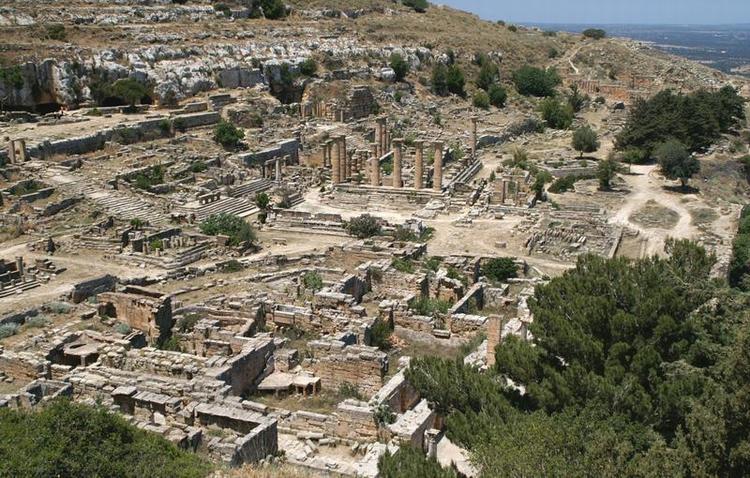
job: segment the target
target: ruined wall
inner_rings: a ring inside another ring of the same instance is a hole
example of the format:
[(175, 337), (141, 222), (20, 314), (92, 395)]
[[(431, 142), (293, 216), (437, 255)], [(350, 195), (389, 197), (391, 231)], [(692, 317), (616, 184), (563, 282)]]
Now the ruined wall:
[(109, 292), (114, 290), (117, 282), (117, 278), (108, 274), (101, 277), (82, 282), (74, 285), (74, 288), (71, 294), (71, 300), (75, 303), (80, 303), (92, 296), (105, 292)]
[(111, 292), (98, 294), (100, 315), (114, 315), (121, 321), (128, 324), (132, 328), (143, 331), (153, 341), (162, 341), (169, 338), (174, 322), (172, 315), (171, 298), (167, 296), (156, 298), (135, 294)]
[(372, 396), (383, 386), (384, 378), (388, 368), (387, 355), (373, 347), (364, 346), (336, 347), (321, 341), (314, 341), (309, 343), (314, 349), (315, 357), (311, 369), (316, 376), (321, 378), (322, 387), (331, 390), (336, 390), (345, 383), (355, 385), (362, 394), (368, 398)]
[(237, 447), (230, 463), (231, 466), (238, 466), (244, 463), (256, 463), (270, 455), (276, 455), (278, 451), (278, 433), (276, 420), (270, 420), (258, 425), (255, 429), (237, 441)]
[(269, 338), (259, 338), (251, 341), (245, 346), (240, 354), (232, 358), (227, 361), (227, 366), (223, 368), (217, 376), (218, 379), (226, 381), (232, 388), (232, 393), (236, 395), (241, 395), (253, 390), (256, 385), (256, 381), (266, 367), (267, 362), (271, 357), (275, 348), (273, 340)]

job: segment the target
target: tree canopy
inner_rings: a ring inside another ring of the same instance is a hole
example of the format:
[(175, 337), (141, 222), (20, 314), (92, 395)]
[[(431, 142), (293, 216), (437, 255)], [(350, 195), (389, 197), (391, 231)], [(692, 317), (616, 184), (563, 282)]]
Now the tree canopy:
[(408, 73), (410, 68), (409, 64), (403, 57), (403, 56), (397, 53), (393, 53), (390, 58), (390, 66), (395, 73), (397, 81), (403, 81)]
[(200, 229), (202, 233), (213, 236), (220, 235), (225, 235), (229, 237), (229, 245), (236, 246), (253, 243), (256, 239), (255, 233), (250, 225), (243, 219), (235, 215), (227, 213), (219, 213), (211, 215), (200, 224)]
[(549, 127), (556, 129), (568, 129), (572, 125), (574, 118), (574, 113), (572, 107), (566, 102), (562, 102), (552, 96), (541, 101), (539, 107), (542, 118)]
[(584, 153), (590, 153), (598, 151), (600, 144), (596, 133), (590, 126), (586, 125), (575, 130), (572, 140), (572, 145), (574, 149), (580, 153), (582, 158)]
[(137, 428), (118, 415), (109, 412), (104, 408), (72, 403), (64, 399), (57, 399), (39, 410), (25, 411), (6, 408), (0, 409), (0, 476), (21, 478), (62, 476), (75, 477), (111, 477), (202, 478), (208, 475), (212, 466), (194, 454), (181, 450), (160, 436)]
[(667, 257), (636, 260), (582, 256), (575, 268), (537, 288), (529, 304), (535, 320), (529, 327), (534, 343), (509, 336), (495, 349), (496, 367), (484, 373), (460, 361), (435, 358), (414, 359), (406, 373), (409, 380), (446, 420), (448, 437), (469, 449), (483, 476), (715, 476), (744, 477), (750, 465), (750, 407), (750, 327), (747, 297), (727, 288), (726, 283), (709, 275), (716, 259), (691, 242), (669, 240), (666, 247)]
[(547, 70), (527, 65), (517, 70), (513, 73), (512, 78), (518, 92), (525, 96), (547, 97), (555, 95), (555, 87), (561, 83), (561, 79), (557, 72), (553, 69)]
[(662, 173), (666, 178), (674, 180), (679, 179), (684, 188), (688, 181), (692, 176), (700, 171), (700, 163), (688, 150), (684, 144), (677, 140), (672, 139), (658, 146), (654, 153), (658, 161)]
[(687, 95), (667, 90), (658, 93), (648, 100), (638, 100), (631, 111), (626, 124), (618, 135), (616, 143), (619, 150), (636, 149), (643, 150), (647, 156), (651, 156), (657, 146), (671, 139), (681, 141), (692, 153), (706, 148), (716, 141), (720, 136), (745, 119), (744, 100), (733, 87), (727, 86), (715, 92), (699, 91)]

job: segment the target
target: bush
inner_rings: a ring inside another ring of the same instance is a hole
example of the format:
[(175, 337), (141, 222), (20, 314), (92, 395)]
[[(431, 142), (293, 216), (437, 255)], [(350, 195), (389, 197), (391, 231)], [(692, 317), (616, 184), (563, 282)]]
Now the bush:
[(351, 235), (361, 239), (369, 238), (381, 234), (381, 227), (376, 218), (367, 214), (362, 215), (351, 219), (346, 225), (347, 232)]
[(505, 106), (507, 99), (507, 92), (504, 87), (497, 84), (491, 86), (488, 93), (489, 97), (490, 104), (498, 108), (502, 108)]
[(127, 78), (121, 79), (113, 83), (111, 93), (129, 104), (131, 108), (134, 108), (137, 103), (144, 97), (148, 95), (148, 91), (146, 87), (133, 78)]
[(394, 453), (387, 451), (379, 458), (378, 465), (378, 476), (384, 478), (404, 478), (408, 477), (431, 478), (457, 478), (457, 474), (450, 468), (443, 468), (435, 458), (428, 458), (421, 450), (409, 445), (403, 445)]
[(118, 323), (114, 325), (113, 330), (117, 333), (124, 335), (128, 335), (132, 332), (132, 328), (127, 324), (122, 322), (118, 322)]
[(45, 31), (47, 39), (59, 41), (65, 41), (67, 37), (67, 33), (64, 25), (60, 23), (53, 23), (45, 27)]
[(132, 478), (149, 476), (155, 478), (203, 478), (211, 472), (213, 466), (195, 454), (180, 449), (160, 435), (142, 430), (127, 422), (124, 417), (110, 412), (103, 406), (91, 406), (72, 403), (65, 399), (56, 399), (45, 406), (29, 410), (0, 408), (0, 454), (3, 458), (2, 475), (10, 477), (109, 477)]
[(499, 68), (488, 60), (484, 60), (481, 66), (476, 82), (477, 87), (488, 92), (489, 92), (490, 88), (498, 82), (500, 78)]
[(340, 398), (345, 399), (352, 399), (361, 400), (362, 396), (357, 386), (349, 382), (342, 382), (339, 387), (337, 394)]
[(480, 90), (475, 93), (473, 99), (473, 106), (477, 108), (484, 109), (488, 109), (490, 105), (490, 99), (488, 95), (485, 91)]
[(193, 173), (199, 173), (204, 171), (208, 169), (208, 165), (203, 161), (193, 161), (195, 162), (191, 163), (190, 170)]
[(586, 103), (590, 98), (586, 94), (581, 94), (579, 89), (577, 85), (572, 85), (570, 93), (568, 96), (568, 102), (573, 109), (576, 113), (582, 110)]
[(381, 403), (375, 411), (374, 416), (376, 423), (381, 426), (384, 425), (388, 425), (394, 423), (396, 420), (396, 414), (392, 410), (390, 406), (386, 403)]
[(197, 323), (201, 318), (199, 314), (189, 314), (177, 320), (177, 328), (179, 332), (184, 333), (188, 333), (193, 331)]
[(429, 5), (427, 0), (403, 0), (402, 3), (406, 6), (412, 8), (419, 13), (424, 13)]
[(214, 129), (214, 141), (221, 145), (226, 149), (236, 149), (240, 144), (245, 135), (243, 131), (227, 121), (221, 120)]
[(199, 227), (202, 233), (212, 236), (224, 235), (229, 237), (229, 245), (234, 246), (238, 246), (246, 244), (252, 244), (256, 239), (255, 233), (250, 225), (241, 218), (235, 215), (226, 213), (212, 214), (202, 222)]
[(303, 61), (300, 65), (300, 73), (305, 76), (313, 76), (317, 73), (318, 66), (316, 62), (312, 57)]
[(0, 325), (0, 340), (14, 335), (18, 332), (19, 326), (15, 323), (9, 323)]
[(593, 39), (597, 40), (602, 39), (606, 37), (606, 31), (601, 29), (590, 28), (583, 31), (583, 33), (582, 33), (584, 37)]
[(446, 96), (449, 94), (455, 94), (461, 96), (465, 96), (465, 79), (462, 71), (456, 64), (448, 66), (438, 63), (433, 67), (432, 78), (432, 89), (433, 93), (439, 96)]
[(315, 271), (309, 271), (304, 274), (302, 281), (306, 289), (314, 291), (320, 291), (323, 287), (323, 280), (319, 273)]
[(409, 307), (413, 310), (415, 314), (425, 316), (432, 316), (437, 313), (446, 314), (450, 309), (452, 304), (450, 302), (438, 299), (433, 299), (426, 297), (421, 297), (417, 299), (413, 299), (409, 304)]
[(514, 72), (512, 76), (513, 81), (519, 93), (526, 96), (546, 97), (555, 95), (555, 87), (561, 83), (561, 79), (554, 69), (546, 70), (527, 65), (522, 67)]
[(148, 190), (153, 186), (165, 183), (164, 182), (164, 167), (160, 165), (156, 165), (143, 172), (138, 173), (134, 179), (134, 183), (136, 188), (144, 190)]
[(372, 345), (384, 351), (390, 350), (391, 346), (390, 338), (393, 331), (387, 322), (378, 318), (374, 322), (370, 330), (371, 344)]
[(580, 157), (583, 157), (583, 153), (591, 153), (597, 151), (600, 145), (597, 134), (590, 126), (587, 125), (575, 130), (572, 140), (572, 145), (574, 149), (580, 153)]
[(49, 312), (55, 314), (66, 314), (71, 311), (73, 306), (71, 304), (64, 302), (49, 302), (51, 303), (45, 304), (44, 309)]
[(231, 10), (229, 6), (227, 4), (223, 3), (215, 3), (213, 6), (215, 12), (223, 14), (226, 18), (232, 17), (231, 16)]
[(514, 25), (507, 26), (509, 31), (514, 33), (518, 31), (518, 27)]
[(19, 89), (23, 88), (25, 81), (20, 66), (12, 66), (14, 67), (0, 68), (0, 80), (6, 87), (9, 86), (15, 89)]
[(517, 266), (513, 258), (502, 257), (504, 258), (494, 258), (487, 261), (482, 267), (482, 274), (489, 279), (496, 282), (502, 282), (508, 279), (517, 277)]
[(402, 258), (394, 258), (391, 263), (391, 266), (395, 269), (400, 272), (407, 273), (414, 273), (414, 265), (410, 260)]
[(561, 102), (554, 98), (547, 98), (540, 103), (540, 108), (541, 116), (549, 127), (556, 129), (567, 129), (572, 125), (574, 117), (574, 113), (572, 108), (569, 104)]
[(558, 194), (563, 193), (567, 191), (572, 189), (577, 181), (591, 178), (591, 176), (581, 175), (574, 175), (570, 175), (562, 176), (553, 182), (547, 189), (548, 192)]
[(43, 328), (49, 325), (49, 321), (45, 316), (41, 315), (37, 315), (26, 320), (25, 325), (30, 328)]
[(179, 341), (176, 336), (172, 336), (162, 343), (158, 344), (158, 348), (161, 350), (177, 352), (183, 352), (183, 349)]
[(614, 159), (606, 159), (598, 163), (597, 170), (597, 178), (599, 181), (599, 188), (602, 190), (609, 190), (611, 181), (615, 176), (618, 170), (618, 165)]
[(390, 58), (390, 66), (395, 73), (396, 81), (400, 82), (404, 80), (410, 69), (410, 65), (401, 55), (397, 53), (393, 53)]

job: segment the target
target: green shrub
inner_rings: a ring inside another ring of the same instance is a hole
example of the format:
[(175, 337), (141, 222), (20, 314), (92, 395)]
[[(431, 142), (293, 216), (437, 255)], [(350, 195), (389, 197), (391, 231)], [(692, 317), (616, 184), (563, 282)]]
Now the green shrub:
[(496, 84), (500, 79), (500, 73), (498, 67), (488, 59), (482, 61), (482, 63), (476, 82), (477, 87), (488, 92), (492, 86)]
[(446, 96), (449, 94), (455, 94), (463, 97), (465, 94), (465, 79), (462, 70), (456, 65), (445, 65), (437, 62), (433, 68), (431, 85), (433, 93), (439, 96)]
[(387, 322), (378, 318), (374, 322), (370, 330), (371, 345), (385, 351), (390, 350), (391, 346), (390, 338), (393, 331)]
[(127, 78), (123, 79), (120, 79), (113, 83), (111, 87), (111, 93), (129, 104), (132, 110), (141, 99), (148, 95), (148, 89), (143, 85), (133, 78)]
[(517, 70), (513, 73), (512, 78), (518, 92), (523, 95), (527, 96), (546, 97), (554, 95), (556, 86), (560, 84), (562, 80), (554, 69), (547, 70), (527, 65)]
[(20, 66), (14, 66), (12, 67), (8, 67), (0, 68), (0, 80), (5, 86), (9, 86), (15, 89), (19, 89), (23, 88), (25, 81), (23, 77), (22, 71)]
[(402, 258), (394, 258), (391, 263), (392, 267), (400, 272), (407, 273), (414, 273), (414, 265), (410, 260)]
[(487, 261), (482, 265), (482, 274), (493, 282), (504, 282), (508, 279), (517, 277), (517, 266), (513, 258), (502, 257), (504, 258), (494, 258)]
[(15, 323), (9, 323), (0, 325), (0, 340), (14, 335), (18, 332), (19, 326)]
[(162, 135), (166, 136), (170, 134), (172, 129), (172, 124), (170, 120), (165, 118), (165, 119), (160, 120), (158, 127), (162, 134)]
[(498, 108), (502, 108), (505, 106), (507, 99), (507, 92), (505, 88), (498, 84), (496, 84), (491, 86), (488, 93), (489, 97), (490, 104)]
[(43, 328), (49, 325), (49, 320), (44, 315), (39, 315), (30, 318), (25, 321), (25, 325), (29, 328)]
[(315, 271), (309, 271), (304, 274), (302, 281), (306, 289), (314, 291), (318, 291), (322, 289), (324, 284), (323, 279), (319, 273)]
[(202, 317), (198, 314), (192, 313), (194, 314), (188, 314), (184, 316), (177, 321), (177, 328), (179, 332), (184, 333), (188, 333), (193, 331), (197, 323)]
[(177, 352), (183, 352), (183, 349), (179, 341), (176, 336), (172, 336), (162, 343), (158, 344), (158, 348), (161, 350)]
[(232, 16), (231, 11), (230, 6), (224, 3), (215, 3), (213, 6), (215, 12), (223, 14), (226, 18), (228, 18)]
[(393, 53), (390, 57), (390, 67), (394, 70), (395, 74), (396, 81), (400, 82), (404, 80), (410, 69), (410, 65), (403, 57), (403, 56), (397, 53)]
[(582, 33), (584, 37), (593, 39), (598, 40), (602, 39), (606, 37), (606, 31), (601, 29), (590, 28), (583, 31), (583, 33)]
[(47, 39), (59, 41), (65, 41), (67, 37), (67, 33), (64, 25), (60, 23), (54, 23), (46, 26), (45, 31)]
[(214, 127), (214, 134), (213, 138), (215, 142), (219, 144), (226, 149), (235, 149), (240, 145), (241, 141), (245, 136), (245, 132), (226, 120), (222, 120)]
[(300, 73), (305, 76), (313, 76), (317, 73), (318, 67), (316, 62), (312, 57), (303, 61), (300, 65)]
[(381, 227), (377, 219), (371, 215), (363, 214), (363, 215), (353, 218), (346, 224), (347, 232), (351, 235), (361, 239), (369, 238), (381, 234)]
[(426, 297), (419, 297), (421, 298), (414, 299), (409, 303), (409, 307), (413, 310), (415, 314), (425, 316), (431, 316), (437, 313), (444, 314), (448, 312), (452, 305), (450, 302), (438, 299), (433, 299)]
[(484, 109), (488, 109), (490, 105), (490, 99), (488, 95), (485, 91), (480, 90), (475, 93), (473, 99), (473, 106), (477, 108)]
[(212, 236), (221, 235), (229, 236), (229, 245), (233, 246), (237, 246), (254, 243), (256, 239), (255, 233), (250, 225), (243, 219), (235, 215), (227, 213), (212, 214), (202, 222), (199, 227), (202, 233)]
[(442, 263), (442, 259), (438, 257), (434, 256), (432, 256), (425, 260), (425, 267), (429, 270), (433, 272), (437, 272), (439, 270), (440, 266)]
[(394, 453), (387, 451), (379, 458), (378, 465), (378, 476), (382, 478), (404, 478), (408, 477), (431, 478), (457, 478), (456, 472), (450, 468), (443, 468), (435, 458), (428, 458), (422, 450), (409, 445), (403, 445)]
[(395, 423), (396, 419), (396, 414), (392, 410), (390, 406), (386, 403), (381, 403), (375, 411), (374, 416), (376, 423), (381, 426)]
[(66, 314), (70, 312), (73, 307), (71, 304), (64, 302), (52, 302), (45, 304), (44, 309), (49, 312), (55, 314)]
[(574, 113), (572, 107), (567, 103), (561, 102), (555, 98), (550, 97), (543, 100), (539, 106), (541, 115), (548, 126), (555, 129), (567, 129), (572, 125), (574, 118)]
[(342, 382), (339, 387), (337, 394), (340, 398), (345, 399), (350, 399), (361, 400), (362, 396), (357, 386), (349, 382)]
[(578, 180), (584, 179), (584, 177), (577, 175), (571, 175), (573, 174), (563, 176), (557, 179), (548, 187), (547, 191), (551, 193), (560, 194), (572, 189)]
[(425, 12), (429, 5), (428, 0), (402, 0), (403, 5), (414, 9), (416, 12), (421, 13)]
[(199, 173), (204, 171), (208, 169), (208, 165), (203, 161), (195, 161), (191, 163), (190, 169), (192, 173)]
[(514, 25), (507, 26), (509, 31), (514, 33), (518, 31), (518, 27)]
[(122, 322), (118, 322), (118, 323), (114, 325), (113, 330), (117, 333), (124, 335), (128, 335), (132, 332), (132, 328), (127, 324)]
[(135, 186), (139, 189), (148, 190), (153, 186), (163, 184), (164, 182), (164, 167), (161, 165), (156, 165), (143, 172), (137, 174), (134, 180)]
[(158, 478), (203, 478), (211, 473), (213, 466), (197, 455), (180, 449), (160, 435), (142, 430), (127, 422), (124, 417), (110, 412), (103, 406), (91, 406), (72, 403), (65, 399), (56, 399), (43, 406), (30, 410), (6, 408), (0, 409), (0, 454), (3, 458), (2, 475), (10, 477), (108, 477), (131, 478), (149, 477)]

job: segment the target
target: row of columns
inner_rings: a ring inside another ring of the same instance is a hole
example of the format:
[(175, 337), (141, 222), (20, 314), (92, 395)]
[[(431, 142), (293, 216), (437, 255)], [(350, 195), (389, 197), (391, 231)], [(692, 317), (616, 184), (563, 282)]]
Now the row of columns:
[[(392, 139), (393, 149), (393, 161), (392, 188), (403, 188), (403, 139)], [(437, 141), (432, 143), (434, 157), (433, 188), (436, 191), (442, 191), (443, 142)], [(414, 189), (424, 189), (424, 141), (415, 141), (415, 166)], [(377, 154), (379, 147), (378, 143), (373, 143), (371, 147), (372, 151), (371, 164), (371, 172), (370, 177), (372, 186), (380, 186), (380, 160), (381, 156)]]

